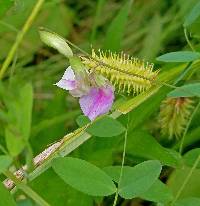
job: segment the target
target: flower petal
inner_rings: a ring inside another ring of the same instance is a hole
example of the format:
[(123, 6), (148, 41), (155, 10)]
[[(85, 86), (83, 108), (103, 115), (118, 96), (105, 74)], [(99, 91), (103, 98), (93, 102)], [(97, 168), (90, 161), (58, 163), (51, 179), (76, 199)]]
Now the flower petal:
[(68, 90), (72, 90), (76, 88), (76, 81), (73, 81), (62, 79), (60, 81), (55, 84), (57, 86), (63, 89)]
[(112, 87), (110, 86), (106, 86), (108, 87), (95, 88), (91, 88), (91, 89), (88, 95), (82, 96), (79, 101), (81, 109), (86, 117), (87, 115), (90, 120), (94, 120), (97, 116), (107, 113), (111, 108), (114, 100), (114, 91)]
[(77, 85), (76, 84), (75, 75), (70, 65), (66, 70), (61, 80), (56, 83), (55, 85), (63, 89), (67, 90), (71, 90), (75, 89)]
[(72, 66), (69, 66), (64, 73), (63, 77), (61, 78), (67, 80), (71, 80), (71, 81), (75, 80), (75, 76), (74, 72), (71, 67)]

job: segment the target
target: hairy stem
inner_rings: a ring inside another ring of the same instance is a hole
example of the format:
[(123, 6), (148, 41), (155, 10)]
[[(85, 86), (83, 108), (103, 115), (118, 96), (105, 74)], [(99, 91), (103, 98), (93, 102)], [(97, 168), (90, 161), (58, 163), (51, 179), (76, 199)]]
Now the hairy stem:
[(22, 29), (18, 34), (15, 41), (8, 54), (7, 57), (3, 63), (2, 67), (0, 71), (0, 79), (2, 79), (4, 74), (8, 68), (14, 56), (16, 51), (20, 44), (23, 39), (24, 36), (31, 26), (34, 20), (43, 4), (45, 0), (38, 0), (30, 15), (26, 21)]
[(16, 186), (20, 189), (28, 196), (34, 200), (38, 205), (43, 206), (51, 206), (43, 199), (34, 191), (28, 186), (24, 183), (16, 178), (15, 175), (14, 176), (11, 172), (7, 171), (3, 173), (14, 182)]

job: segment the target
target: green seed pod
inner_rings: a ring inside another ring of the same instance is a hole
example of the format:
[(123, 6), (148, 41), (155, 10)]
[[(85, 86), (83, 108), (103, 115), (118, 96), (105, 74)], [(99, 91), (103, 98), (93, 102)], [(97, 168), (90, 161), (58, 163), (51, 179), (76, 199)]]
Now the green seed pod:
[(68, 58), (72, 57), (73, 55), (73, 53), (71, 49), (66, 42), (64, 38), (63, 38), (57, 34), (53, 32), (47, 30), (43, 28), (40, 28), (39, 31), (40, 37), (43, 42), (49, 46), (57, 50), (58, 50), (58, 52), (62, 54)]

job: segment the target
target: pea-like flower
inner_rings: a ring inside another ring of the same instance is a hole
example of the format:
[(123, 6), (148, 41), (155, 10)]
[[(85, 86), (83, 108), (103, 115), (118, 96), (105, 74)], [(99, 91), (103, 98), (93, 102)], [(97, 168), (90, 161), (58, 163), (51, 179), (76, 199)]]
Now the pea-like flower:
[(114, 88), (110, 84), (107, 79), (103, 78), (100, 76), (96, 76), (92, 74), (87, 73), (87, 70), (80, 72), (73, 71), (73, 70), (70, 65), (66, 70), (62, 78), (55, 85), (63, 89), (68, 90), (71, 95), (75, 97), (79, 97), (80, 99), (79, 100), (80, 106), (85, 116), (87, 116), (90, 120), (94, 120), (97, 116), (107, 113), (111, 109), (114, 99)]

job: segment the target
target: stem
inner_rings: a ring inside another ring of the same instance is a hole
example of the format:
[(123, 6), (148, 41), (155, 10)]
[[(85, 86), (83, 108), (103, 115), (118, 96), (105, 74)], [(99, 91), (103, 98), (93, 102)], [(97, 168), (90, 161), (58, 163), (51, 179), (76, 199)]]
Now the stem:
[(15, 27), (12, 25), (5, 22), (1, 20), (0, 19), (0, 24), (6, 27), (15, 32), (19, 32), (19, 30)]
[(16, 178), (10, 171), (7, 171), (3, 173), (5, 174), (5, 175), (14, 182), (16, 186), (20, 189), (27, 195), (35, 201), (38, 205), (43, 206), (51, 206), (43, 199), (34, 191), (28, 186)]
[(20, 44), (24, 36), (29, 29), (38, 13), (41, 7), (44, 2), (44, 0), (38, 0), (30, 15), (24, 25), (22, 29), (18, 34), (14, 43), (7, 56), (7, 57), (3, 63), (2, 67), (0, 71), (0, 79), (2, 79), (4, 74), (9, 66), (14, 56), (16, 51)]
[(184, 131), (183, 136), (180, 143), (179, 152), (181, 155), (183, 148), (185, 137), (186, 135), (192, 120), (195, 114), (199, 108), (200, 106), (200, 99), (194, 110), (193, 111), (192, 115), (191, 115), (186, 127)]
[(184, 32), (185, 38), (192, 51), (196, 52), (195, 51), (195, 49), (189, 39), (187, 34), (187, 30), (188, 29), (184, 28)]
[(15, 69), (18, 57), (17, 52), (16, 52), (14, 56), (13, 62), (10, 70), (9, 83), (11, 84)]
[(119, 194), (119, 190), (121, 182), (121, 181), (123, 174), (123, 170), (125, 159), (126, 151), (127, 141), (127, 137), (129, 125), (129, 115), (128, 113), (127, 127), (124, 138), (123, 154), (122, 159), (120, 174), (118, 183), (118, 187), (116, 191), (114, 200), (113, 205), (114, 206), (116, 206)]
[(187, 176), (184, 181), (177, 193), (172, 203), (171, 202), (171, 206), (172, 204), (173, 206), (176, 201), (180, 196), (185, 187), (193, 173), (200, 161), (200, 155), (199, 155), (194, 163), (194, 164)]

